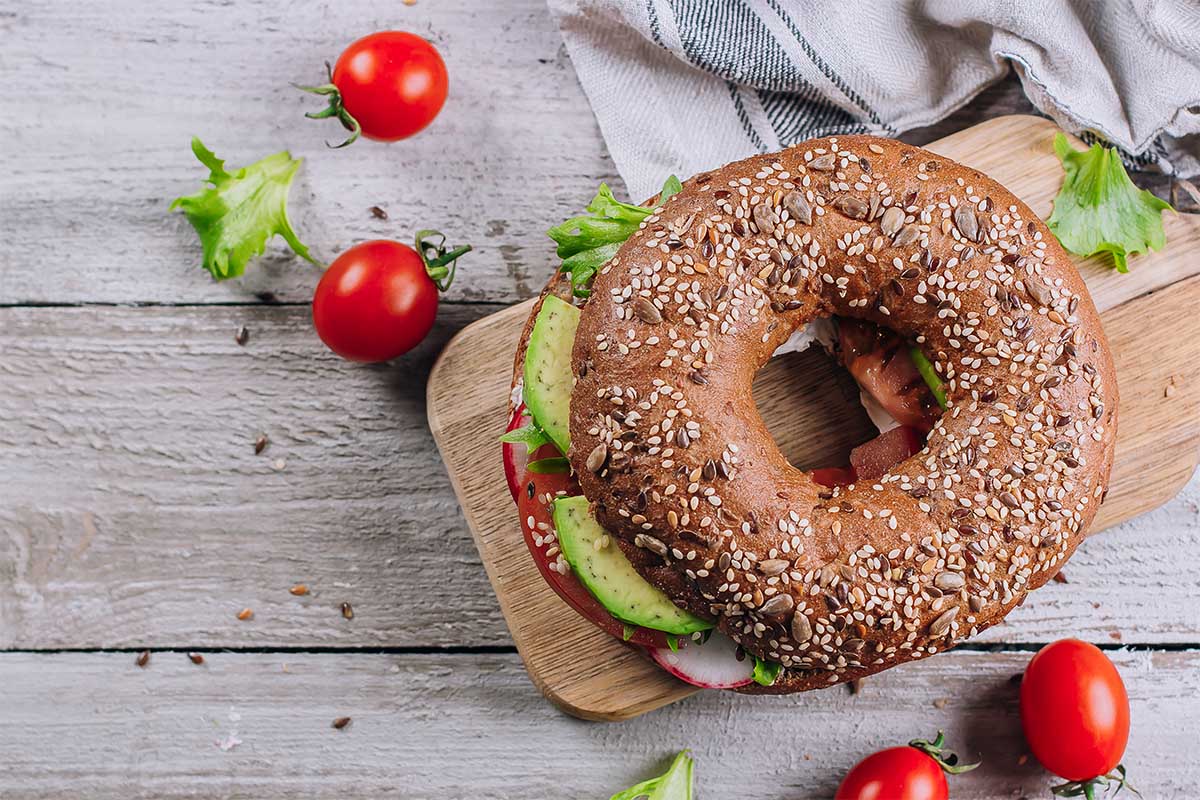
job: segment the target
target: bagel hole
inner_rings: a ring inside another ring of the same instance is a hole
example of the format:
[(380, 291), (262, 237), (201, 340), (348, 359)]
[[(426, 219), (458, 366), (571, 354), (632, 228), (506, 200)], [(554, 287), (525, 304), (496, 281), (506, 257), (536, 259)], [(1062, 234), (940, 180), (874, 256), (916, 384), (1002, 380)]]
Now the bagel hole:
[(818, 344), (800, 352), (791, 352), (771, 358), (756, 374), (753, 385), (753, 397), (760, 414), (780, 450), (792, 465), (802, 470), (848, 465), (851, 449), (875, 437), (878, 433), (861, 404), (858, 385), (848, 372)]

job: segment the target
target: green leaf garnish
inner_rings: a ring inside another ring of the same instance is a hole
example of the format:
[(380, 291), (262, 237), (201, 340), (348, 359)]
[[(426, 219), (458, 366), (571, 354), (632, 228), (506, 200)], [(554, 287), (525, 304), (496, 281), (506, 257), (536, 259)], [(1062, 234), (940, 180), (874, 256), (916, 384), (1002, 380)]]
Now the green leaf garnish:
[(585, 209), (590, 213), (569, 219), (549, 229), (547, 233), (557, 244), (557, 255), (564, 260), (560, 270), (570, 274), (574, 294), (583, 298), (590, 293), (590, 285), (595, 272), (614, 256), (619, 248), (638, 228), (643, 221), (683, 188), (676, 176), (672, 175), (665, 182), (656, 205), (652, 208), (620, 202), (615, 198), (607, 184), (602, 183), (596, 195)]
[(527, 470), (532, 473), (541, 474), (564, 473), (569, 472), (570, 467), (569, 462), (565, 457), (552, 457), (529, 462), (527, 466)]
[(680, 752), (663, 775), (640, 783), (612, 796), (609, 800), (636, 800), (641, 797), (650, 800), (693, 800), (693, 760), (686, 750)]
[(929, 388), (940, 408), (945, 411), (948, 407), (944, 386), (932, 363), (925, 355), (921, 349), (915, 346), (910, 349), (910, 356), (919, 373)]
[(169, 208), (182, 210), (199, 235), (203, 249), (203, 266), (217, 281), (241, 276), (250, 259), (264, 252), (267, 240), (278, 233), (296, 254), (315, 264), (307, 246), (300, 242), (288, 219), (287, 200), (291, 183), (302, 162), (283, 150), (232, 173), (225, 169), (224, 162), (194, 137), (191, 144), (192, 150), (200, 162), (210, 170), (208, 185), (194, 194), (176, 198)]
[(755, 664), (752, 676), (753, 680), (763, 686), (769, 686), (773, 685), (783, 668), (780, 663), (768, 661), (755, 657)]
[(627, 642), (637, 633), (637, 626), (634, 626), (627, 623), (623, 623), (622, 639)]
[(1054, 200), (1053, 212), (1046, 223), (1068, 251), (1085, 257), (1102, 252), (1111, 252), (1118, 272), (1128, 272), (1127, 255), (1160, 249), (1166, 241), (1160, 212), (1173, 207), (1148, 191), (1138, 189), (1129, 177), (1116, 150), (1095, 144), (1085, 151), (1076, 151), (1061, 132), (1055, 136), (1054, 146), (1066, 172), (1062, 188)]
[(531, 420), (522, 427), (509, 431), (500, 437), (500, 441), (511, 444), (524, 444), (527, 449), (527, 453), (531, 453), (544, 445), (551, 443), (549, 436)]
[(665, 638), (669, 649), (673, 652), (679, 652), (679, 637), (675, 635), (669, 634)]

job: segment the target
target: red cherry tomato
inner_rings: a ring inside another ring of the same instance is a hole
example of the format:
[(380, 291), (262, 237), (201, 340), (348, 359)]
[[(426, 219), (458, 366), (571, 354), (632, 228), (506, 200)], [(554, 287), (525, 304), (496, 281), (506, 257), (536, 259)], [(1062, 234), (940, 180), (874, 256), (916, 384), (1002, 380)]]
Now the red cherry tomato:
[(1127, 744), (1130, 726), (1129, 704), (1124, 684), (1113, 663), (1095, 645), (1074, 639), (1064, 639), (1046, 646), (1035, 655), (1026, 670), (1020, 689), (1020, 708), (1025, 737), (1035, 756), (1047, 770), (1071, 781), (1084, 782), (1110, 773), (1120, 762)]
[(395, 241), (376, 240), (362, 243), (347, 250), (330, 265), (317, 286), (313, 301), (313, 320), (320, 338), (332, 351), (350, 360), (364, 362), (385, 361), (411, 350), (425, 337), (433, 325), (438, 305), (438, 289), (420, 256), (413, 248)]
[(851, 769), (838, 788), (834, 800), (948, 800), (948, 784), (942, 768), (934, 758), (911, 746), (902, 746), (879, 751), (863, 760)]
[(330, 75), (330, 84), (299, 88), (329, 98), (329, 108), (308, 114), (310, 118), (336, 117), (352, 134), (341, 146), (352, 143), (360, 134), (379, 141), (395, 141), (412, 136), (424, 128), (436, 117), (446, 100), (448, 88), (448, 74), (443, 60), (431, 43), (414, 34), (398, 31), (385, 31), (369, 35), (350, 44), (339, 57)]

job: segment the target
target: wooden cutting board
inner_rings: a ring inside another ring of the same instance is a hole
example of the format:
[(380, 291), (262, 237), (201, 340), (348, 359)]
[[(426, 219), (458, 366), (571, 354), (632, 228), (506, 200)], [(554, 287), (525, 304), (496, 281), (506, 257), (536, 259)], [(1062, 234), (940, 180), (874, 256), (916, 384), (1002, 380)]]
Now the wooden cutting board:
[[(498, 439), (506, 427), (512, 363), (519, 335), (534, 301), (529, 300), (469, 325), (448, 344), (431, 373), (427, 391), (429, 423), (515, 642), (533, 682), (556, 706), (577, 717), (600, 720), (625, 720), (696, 692), (586, 621), (560, 600), (543, 580), (528, 553), (502, 469)], [(1154, 508), (1172, 498), (1194, 472), (1200, 452), (1200, 280), (1200, 216), (1169, 215), (1165, 222), (1168, 244), (1162, 252), (1134, 257), (1131, 274), (1116, 274), (1105, 257), (1078, 261), (1113, 347), (1121, 400), (1116, 456), (1109, 494), (1092, 529), (1097, 531)], [(801, 468), (844, 463), (849, 449), (875, 433), (858, 403), (855, 383), (818, 349), (776, 357), (757, 377), (753, 392), (765, 420), (788, 458)], [(1057, 128), (1046, 120), (1025, 115), (997, 118), (933, 143), (929, 149), (985, 172), (1009, 188), (1045, 219), (1063, 173), (1051, 145)]]

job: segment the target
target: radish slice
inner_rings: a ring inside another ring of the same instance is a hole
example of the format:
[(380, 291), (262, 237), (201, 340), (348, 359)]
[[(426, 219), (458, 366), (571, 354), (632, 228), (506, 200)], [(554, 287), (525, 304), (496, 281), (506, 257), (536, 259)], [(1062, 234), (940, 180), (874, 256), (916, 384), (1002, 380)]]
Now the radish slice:
[(702, 644), (691, 639), (680, 639), (678, 652), (666, 648), (647, 648), (651, 658), (667, 672), (689, 684), (703, 688), (718, 689), (732, 689), (749, 684), (752, 680), (755, 659), (744, 654), (739, 661), (737, 644), (731, 639), (719, 633), (713, 633), (706, 642)]

